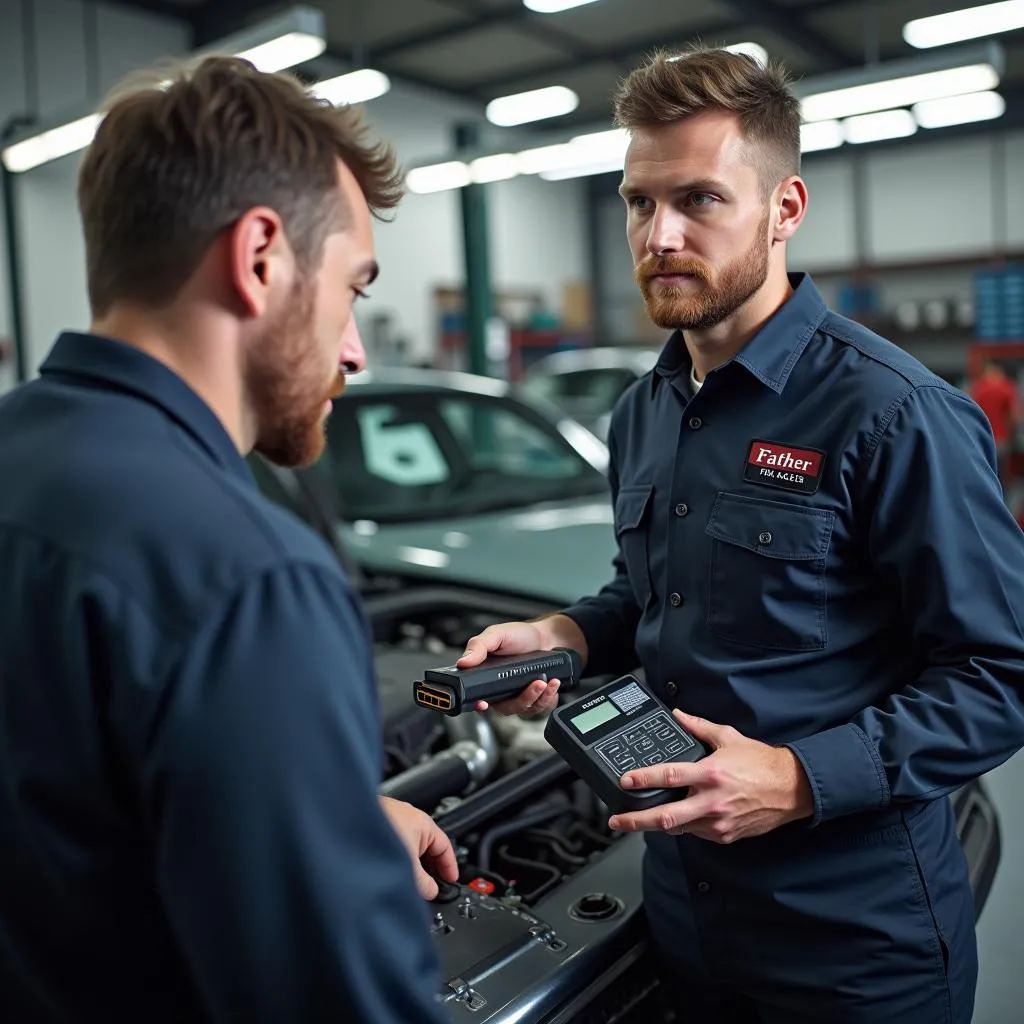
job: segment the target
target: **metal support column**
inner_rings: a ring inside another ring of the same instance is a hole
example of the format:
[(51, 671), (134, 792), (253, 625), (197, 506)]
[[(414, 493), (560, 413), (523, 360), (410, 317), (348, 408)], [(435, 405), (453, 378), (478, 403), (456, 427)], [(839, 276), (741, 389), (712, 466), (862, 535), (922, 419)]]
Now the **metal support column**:
[(14, 353), (15, 379), (18, 384), (28, 379), (28, 359), (25, 341), (20, 268), (20, 260), (15, 180), (17, 176), (10, 172), (0, 160), (0, 189), (2, 193), (4, 228), (4, 244), (7, 268), (7, 284), (9, 308), (9, 323)]
[[(488, 325), (491, 318), (491, 282), (487, 196), (487, 185), (471, 184), (460, 189), (460, 195), (464, 248), (466, 307), (465, 312), (468, 365), (469, 372), (485, 375), (491, 370), (487, 352)], [(456, 148), (460, 154), (469, 154), (479, 147), (479, 130), (476, 124), (463, 124), (456, 127)]]

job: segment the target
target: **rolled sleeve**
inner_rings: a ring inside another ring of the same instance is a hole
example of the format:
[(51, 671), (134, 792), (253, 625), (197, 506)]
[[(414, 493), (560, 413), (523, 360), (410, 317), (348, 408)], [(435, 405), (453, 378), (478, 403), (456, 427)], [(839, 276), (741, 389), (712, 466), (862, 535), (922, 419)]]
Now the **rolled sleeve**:
[(868, 525), (867, 553), (878, 584), (898, 595), (898, 606), (917, 669), (901, 688), (854, 716), (850, 724), (789, 744), (803, 764), (815, 794), (816, 821), (860, 810), (945, 795), (1003, 762), (1024, 744), (1024, 536), (1004, 501), (996, 469), (996, 454), (991, 432), (981, 410), (963, 394), (936, 384), (909, 391), (884, 424), (868, 463), (863, 497)]
[(246, 587), (194, 637), (170, 681), (167, 708), (148, 749), (145, 775), (152, 820), (159, 891), (184, 957), (202, 993), (211, 1021), (412, 1020), (438, 1024), (444, 1019), (435, 1000), (440, 980), (424, 904), (416, 891), (408, 856), (381, 809), (377, 797), (381, 758), (371, 654), (361, 615), (342, 577), (321, 567), (290, 566), (270, 571)]

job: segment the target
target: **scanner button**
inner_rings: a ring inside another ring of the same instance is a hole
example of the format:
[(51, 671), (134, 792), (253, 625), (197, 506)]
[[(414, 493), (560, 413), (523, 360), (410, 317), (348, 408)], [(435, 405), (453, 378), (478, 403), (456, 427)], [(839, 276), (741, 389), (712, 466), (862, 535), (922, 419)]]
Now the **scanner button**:
[(656, 732), (656, 738), (663, 741), (672, 740), (676, 735), (673, 729), (668, 726), (663, 726)]
[(642, 728), (636, 728), (627, 733), (624, 738), (627, 744), (633, 745), (645, 737), (645, 730)]
[(610, 758), (615, 758), (626, 752), (626, 747), (620, 740), (616, 739), (602, 746), (601, 749), (604, 754)]
[(635, 750), (641, 754), (645, 754), (655, 749), (656, 745), (653, 739), (646, 737), (644, 739), (635, 745)]
[(638, 765), (637, 761), (634, 757), (627, 754), (623, 754), (613, 759), (613, 763), (616, 768), (624, 772)]
[(665, 755), (659, 751), (645, 758), (643, 763), (647, 766), (652, 766), (656, 764), (663, 763), (665, 760)]
[(685, 749), (683, 741), (679, 739), (675, 739), (667, 744), (664, 749), (667, 754), (671, 755), (680, 752)]

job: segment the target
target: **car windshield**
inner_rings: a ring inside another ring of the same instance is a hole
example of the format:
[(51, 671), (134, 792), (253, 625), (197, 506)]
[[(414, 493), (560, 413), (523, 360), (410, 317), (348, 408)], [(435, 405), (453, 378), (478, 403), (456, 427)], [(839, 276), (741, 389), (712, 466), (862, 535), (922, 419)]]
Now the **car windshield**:
[(583, 369), (544, 375), (538, 374), (525, 382), (524, 387), (528, 394), (558, 405), (570, 416), (584, 422), (590, 422), (611, 411), (620, 395), (637, 377), (628, 368), (614, 367)]
[(336, 405), (328, 423), (328, 448), (325, 455), (337, 488), (342, 517), (349, 521), (402, 522), (423, 521), (528, 506), (533, 504), (607, 493), (608, 483), (602, 472), (584, 458), (547, 419), (523, 403), (514, 400), (441, 391), (414, 391), (357, 395), (354, 388)]

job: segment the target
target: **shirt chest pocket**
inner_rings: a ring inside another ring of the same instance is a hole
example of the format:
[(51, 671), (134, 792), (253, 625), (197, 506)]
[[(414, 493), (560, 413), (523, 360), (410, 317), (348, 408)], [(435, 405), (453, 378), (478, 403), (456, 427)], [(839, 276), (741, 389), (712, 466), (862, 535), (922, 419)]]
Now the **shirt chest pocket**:
[(649, 485), (624, 486), (617, 494), (614, 508), (615, 530), (635, 599), (641, 609), (645, 608), (651, 597), (651, 576), (649, 558), (649, 517), (653, 487)]
[(835, 515), (834, 511), (720, 492), (705, 527), (711, 543), (707, 621), (710, 632), (720, 638), (747, 646), (788, 651), (820, 650), (827, 646), (826, 561)]

